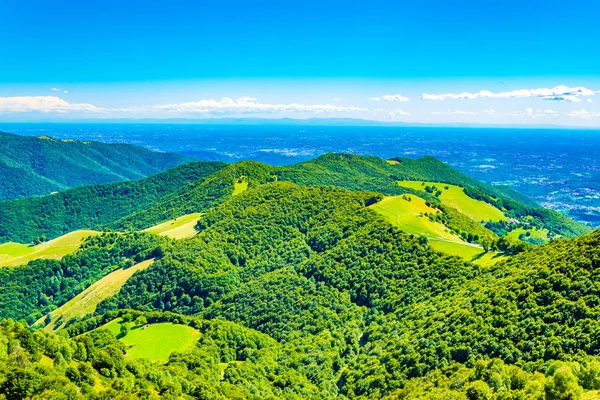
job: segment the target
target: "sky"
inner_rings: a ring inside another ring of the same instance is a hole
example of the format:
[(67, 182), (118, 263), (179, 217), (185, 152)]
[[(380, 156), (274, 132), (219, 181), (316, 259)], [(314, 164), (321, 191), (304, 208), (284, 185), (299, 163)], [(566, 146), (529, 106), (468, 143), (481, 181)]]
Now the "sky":
[(597, 20), (600, 4), (597, 0), (411, 1), (225, 1), (51, 1), (0, 1), (0, 121), (61, 121), (166, 118), (355, 118), (404, 123), (547, 125), (600, 127), (600, 31)]

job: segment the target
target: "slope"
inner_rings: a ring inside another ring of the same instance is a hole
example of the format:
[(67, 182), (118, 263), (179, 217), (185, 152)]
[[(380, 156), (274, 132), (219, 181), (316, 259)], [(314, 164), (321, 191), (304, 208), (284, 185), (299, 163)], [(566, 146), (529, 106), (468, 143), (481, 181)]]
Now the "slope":
[[(186, 192), (188, 184), (203, 180), (226, 165), (218, 162), (195, 162), (177, 167), (141, 180), (82, 187), (68, 190), (53, 195), (37, 198), (13, 200), (0, 202), (0, 242), (12, 241), (24, 243), (31, 242), (34, 238), (44, 235), (51, 239), (78, 229), (101, 229), (108, 224), (134, 212), (147, 208), (176, 191)], [(160, 222), (171, 218), (167, 217), (155, 221)], [(173, 216), (178, 217), (187, 213)]]
[[(203, 174), (196, 175), (188, 181), (189, 185), (170, 185), (165, 189), (163, 183), (129, 196), (129, 186), (124, 187), (128, 194), (98, 196), (90, 187), (80, 192), (68, 191), (53, 200), (53, 196), (19, 202), (5, 202), (0, 204), (0, 241), (11, 240), (25, 242), (42, 235), (54, 237), (74, 229), (107, 227), (116, 230), (146, 229), (162, 222), (193, 213), (200, 213), (225, 201), (246, 187), (251, 188), (273, 181), (288, 181), (303, 186), (336, 186), (351, 190), (366, 190), (389, 195), (414, 194), (431, 202), (439, 203), (439, 199), (431, 194), (400, 186), (396, 182), (408, 179), (430, 181), (445, 179), (447, 183), (458, 185), (472, 183), (477, 187), (463, 186), (471, 198), (481, 200), (476, 197), (482, 192), (486, 202), (502, 202), (495, 208), (504, 209), (507, 217), (530, 218), (541, 229), (547, 228), (551, 234), (570, 237), (590, 231), (588, 227), (576, 223), (565, 216), (548, 210), (530, 207), (510, 199), (488, 195), (481, 188), (497, 194), (499, 189), (476, 181), (429, 157), (413, 160), (401, 159), (394, 165), (376, 157), (364, 157), (347, 154), (326, 154), (314, 160), (285, 167), (275, 167), (255, 162), (241, 162), (224, 167), (222, 163), (204, 163)], [(20, 220), (27, 225), (17, 229)]]
[(59, 260), (65, 256), (77, 251), (85, 238), (99, 234), (99, 232), (88, 230), (80, 230), (71, 232), (53, 240), (35, 245), (28, 245), (17, 243), (7, 243), (0, 245), (0, 267), (24, 265), (33, 260), (42, 259), (54, 259)]
[(152, 227), (146, 229), (143, 231), (176, 239), (182, 239), (192, 237), (197, 233), (195, 226), (201, 215), (200, 213), (193, 213), (195, 214), (190, 214), (158, 224)]
[(413, 189), (434, 193), (439, 193), (438, 197), (442, 203), (452, 207), (476, 221), (490, 221), (494, 222), (507, 220), (502, 211), (483, 201), (474, 199), (466, 195), (463, 188), (455, 185), (447, 184), (443, 184), (432, 182), (410, 181), (398, 181), (399, 185)]
[(48, 137), (21, 136), (0, 132), (0, 179), (3, 183), (0, 187), (0, 200), (44, 195), (82, 185), (97, 184), (143, 178), (193, 160), (177, 154), (152, 152), (144, 148), (122, 144), (105, 144), (97, 142), (86, 142), (58, 140)]
[(118, 293), (121, 288), (131, 276), (137, 272), (145, 269), (151, 266), (155, 260), (151, 259), (136, 264), (126, 269), (121, 268), (114, 271), (105, 276), (96, 282), (54, 311), (36, 321), (34, 325), (43, 326), (45, 330), (54, 331), (62, 328), (73, 319), (79, 319), (94, 312), (98, 304), (103, 300)]

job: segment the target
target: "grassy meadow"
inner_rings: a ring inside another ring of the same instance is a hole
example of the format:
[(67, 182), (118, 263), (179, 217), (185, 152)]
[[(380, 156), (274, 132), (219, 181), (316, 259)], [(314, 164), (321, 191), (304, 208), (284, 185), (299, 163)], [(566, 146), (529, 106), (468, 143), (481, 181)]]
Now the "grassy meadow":
[(507, 258), (507, 256), (505, 256), (500, 253), (492, 252), (485, 252), (481, 247), (467, 243), (461, 243), (438, 240), (430, 240), (429, 244), (437, 251), (452, 255), (456, 255), (466, 260), (482, 266), (490, 266)]
[(241, 193), (248, 189), (249, 184), (248, 179), (247, 177), (243, 177), (234, 182), (234, 187), (233, 196), (239, 195)]
[[(131, 276), (138, 271), (143, 270), (151, 266), (154, 260), (146, 260), (127, 269), (119, 269), (107, 275), (95, 283), (50, 314), (52, 319), (45, 329), (51, 331), (58, 330), (72, 318), (79, 318), (89, 314), (95, 311), (98, 304), (103, 300), (118, 293), (121, 288)], [(41, 317), (36, 323), (36, 325), (44, 324), (45, 317)]]
[(0, 267), (24, 265), (31, 261), (38, 259), (61, 259), (65, 256), (74, 252), (78, 249), (85, 238), (99, 234), (99, 232), (88, 230), (79, 230), (64, 235), (53, 240), (36, 245), (23, 244), (10, 242), (0, 245)]
[(478, 222), (485, 221), (491, 221), (495, 222), (507, 219), (501, 211), (489, 204), (480, 200), (476, 200), (466, 195), (462, 187), (443, 183), (412, 181), (398, 181), (399, 185), (416, 190), (424, 191), (427, 186), (435, 187), (441, 191), (439, 198), (442, 203), (456, 209), (465, 215)]
[(131, 328), (127, 334), (121, 337), (120, 328), (122, 323), (122, 319), (116, 319), (101, 327), (109, 330), (111, 332), (128, 347), (126, 357), (135, 358), (142, 358), (163, 363), (167, 361), (170, 355), (174, 352), (184, 352), (192, 348), (199, 339), (200, 332), (188, 326), (170, 323), (161, 323), (151, 324), (143, 330), (140, 326)]
[(189, 238), (195, 236), (197, 232), (194, 227), (202, 214), (200, 213), (193, 213), (168, 221), (162, 223), (146, 229), (145, 232), (153, 233), (158, 235), (167, 236), (176, 239), (180, 239)]
[(449, 231), (447, 227), (440, 223), (431, 221), (424, 213), (439, 213), (440, 210), (427, 206), (425, 200), (415, 195), (398, 196), (388, 197), (369, 207), (385, 217), (395, 226), (408, 233), (425, 236), (431, 239), (441, 239), (462, 242), (461, 238)]

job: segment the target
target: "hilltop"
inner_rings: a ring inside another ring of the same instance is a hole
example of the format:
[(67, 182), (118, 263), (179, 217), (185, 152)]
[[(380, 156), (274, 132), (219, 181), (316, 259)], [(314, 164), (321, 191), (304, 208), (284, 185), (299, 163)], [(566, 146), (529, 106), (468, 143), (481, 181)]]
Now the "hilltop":
[(184, 165), (142, 180), (78, 188), (39, 198), (0, 202), (0, 242), (11, 241), (28, 243), (41, 235), (51, 239), (75, 230), (84, 229), (101, 230), (105, 228), (116, 230), (145, 229), (162, 222), (188, 214), (202, 212), (223, 202), (233, 196), (239, 181), (251, 189), (273, 181), (292, 182), (302, 186), (334, 186), (352, 190), (367, 190), (390, 196), (413, 194), (431, 202), (440, 203), (440, 199), (425, 190), (425, 186), (412, 188), (400, 183), (407, 181), (435, 181), (460, 186), (472, 199), (495, 204), (487, 205), (505, 211), (511, 218), (523, 220), (523, 224), (506, 225), (492, 221), (491, 229), (497, 232), (533, 225), (547, 229), (555, 235), (571, 237), (587, 232), (589, 228), (573, 221), (559, 213), (540, 208), (536, 203), (509, 189), (484, 184), (457, 171), (432, 157), (423, 157), (417, 160), (402, 158), (391, 160), (347, 154), (328, 153), (313, 160), (288, 166), (280, 167), (249, 161), (227, 164), (219, 162), (197, 162)]
[(51, 193), (83, 185), (98, 184), (143, 178), (190, 161), (191, 159), (177, 154), (152, 152), (141, 147), (124, 144), (106, 144), (98, 142), (87, 142), (55, 139), (47, 136), (34, 137), (30, 136), (21, 136), (0, 132), (0, 178), (3, 182), (0, 186), (0, 200), (47, 195)]

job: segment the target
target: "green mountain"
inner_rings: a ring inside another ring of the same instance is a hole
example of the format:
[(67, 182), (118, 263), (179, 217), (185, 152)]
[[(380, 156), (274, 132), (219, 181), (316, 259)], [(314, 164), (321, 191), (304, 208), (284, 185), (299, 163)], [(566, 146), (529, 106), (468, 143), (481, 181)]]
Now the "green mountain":
[(189, 158), (177, 154), (152, 152), (140, 147), (123, 144), (107, 144), (96, 142), (86, 142), (59, 140), (48, 137), (21, 136), (0, 132), (0, 186), (0, 200), (47, 195), (47, 194), (83, 185), (98, 184), (143, 178), (190, 161)]
[(202, 212), (232, 197), (238, 181), (246, 181), (251, 189), (272, 181), (288, 181), (303, 186), (336, 186), (351, 190), (366, 190), (391, 195), (414, 194), (431, 202), (439, 203), (439, 199), (431, 193), (402, 186), (399, 182), (405, 180), (435, 181), (458, 185), (478, 195), (483, 192), (488, 198), (503, 203), (494, 205), (506, 211), (508, 216), (525, 221), (530, 225), (548, 229), (552, 234), (570, 237), (588, 232), (589, 228), (573, 221), (559, 213), (522, 203), (515, 200), (523, 197), (509, 190), (486, 185), (456, 171), (445, 164), (430, 157), (424, 157), (417, 160), (399, 159), (392, 162), (375, 157), (363, 157), (351, 154), (324, 154), (314, 160), (285, 167), (278, 167), (247, 161), (229, 165), (215, 162), (192, 163), (140, 181), (73, 189), (40, 198), (0, 202), (0, 242), (13, 241), (27, 243), (42, 235), (50, 239), (78, 229), (100, 229), (107, 227), (117, 230), (144, 229), (164, 221), (192, 213)]
[[(29, 235), (90, 227), (77, 225), (77, 213), (92, 227), (112, 229), (86, 239), (77, 251), (58, 260), (37, 259), (24, 266), (0, 268), (0, 348), (0, 397), (17, 398), (326, 399), (592, 399), (600, 396), (599, 320), (600, 312), (600, 230), (595, 232), (530, 203), (522, 203), (514, 192), (481, 184), (431, 158), (386, 160), (342, 154), (328, 154), (311, 161), (281, 168), (255, 163), (190, 163), (143, 180), (73, 189), (42, 198), (2, 202), (0, 222), (13, 217), (12, 229)], [(173, 218), (195, 212), (197, 234), (179, 239), (139, 231), (157, 224), (179, 226)], [(47, 219), (36, 217), (52, 197), (69, 206), (51, 210)], [(454, 256), (448, 245), (480, 252), (476, 259)], [(541, 240), (543, 231), (545, 245), (530, 240), (532, 235)], [(26, 225), (30, 219), (44, 224)]]
[(180, 190), (187, 190), (187, 186), (204, 179), (225, 166), (222, 162), (194, 162), (177, 167), (141, 180), (111, 183), (109, 184), (85, 186), (63, 191), (49, 196), (0, 202), (0, 242), (11, 241), (29, 243), (39, 236), (45, 236), (50, 239), (87, 227), (100, 230), (111, 223), (135, 212), (151, 206), (171, 193)]

